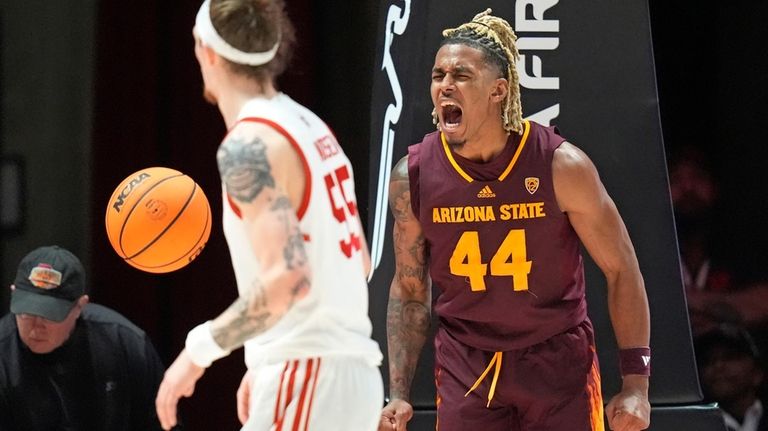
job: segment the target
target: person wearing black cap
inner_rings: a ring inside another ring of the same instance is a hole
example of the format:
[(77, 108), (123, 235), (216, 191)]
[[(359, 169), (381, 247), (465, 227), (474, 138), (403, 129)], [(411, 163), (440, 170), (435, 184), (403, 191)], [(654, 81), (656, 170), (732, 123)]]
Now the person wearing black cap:
[(165, 371), (156, 351), (145, 333), (117, 312), (96, 304), (89, 304), (84, 269), (78, 258), (70, 252), (58, 246), (46, 246), (35, 249), (21, 260), (11, 292), (10, 313), (0, 319), (0, 430), (104, 430), (117, 431), (161, 429), (154, 411), (154, 396)]
[(708, 402), (717, 402), (722, 411), (728, 431), (768, 431), (768, 416), (764, 412), (764, 406), (760, 398), (764, 380), (764, 373), (760, 360), (760, 352), (750, 334), (742, 327), (730, 325), (723, 325), (700, 336), (695, 339), (695, 347), (699, 368), (700, 378), (705, 397)]

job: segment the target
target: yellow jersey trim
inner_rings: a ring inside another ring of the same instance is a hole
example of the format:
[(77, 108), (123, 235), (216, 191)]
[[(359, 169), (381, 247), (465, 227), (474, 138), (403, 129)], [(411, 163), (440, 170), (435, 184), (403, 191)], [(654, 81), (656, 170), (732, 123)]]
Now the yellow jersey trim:
[[(524, 120), (524, 128), (523, 135), (514, 155), (508, 166), (499, 177), (497, 181), (503, 181), (509, 174), (516, 163), (527, 141), (530, 130), (530, 124), (528, 120)], [(469, 183), (473, 182), (474, 180), (467, 172), (462, 169), (455, 159), (443, 133), (441, 131), (440, 135), (441, 141), (446, 155), (450, 163), (459, 174)]]
[(444, 150), (451, 164), (458, 173), (466, 180), (470, 183), (474, 181), (472, 177), (463, 170), (456, 161), (448, 144), (443, 133), (441, 131), (440, 135)]
[(502, 174), (498, 178), (499, 181), (503, 181), (508, 175), (511, 171), (519, 157), (527, 141), (529, 135), (530, 129), (530, 124), (528, 120), (524, 120), (524, 130), (523, 135), (516, 151), (510, 163)]

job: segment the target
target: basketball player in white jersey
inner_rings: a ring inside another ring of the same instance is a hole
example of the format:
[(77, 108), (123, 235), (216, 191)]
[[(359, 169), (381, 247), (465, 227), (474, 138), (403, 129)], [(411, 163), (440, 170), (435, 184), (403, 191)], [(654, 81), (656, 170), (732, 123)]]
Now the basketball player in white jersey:
[(206, 0), (199, 10), (194, 27), (195, 51), (205, 85), (205, 98), (218, 106), (229, 131), (216, 153), (223, 187), (223, 224), (240, 296), (219, 316), (194, 328), (187, 336), (185, 347), (166, 373), (156, 399), (157, 412), (164, 430), (175, 425), (178, 399), (192, 395), (197, 381), (213, 361), (244, 345), (247, 370), (238, 392), (238, 414), (244, 430), (376, 430), (383, 401), (383, 386), (379, 367), (382, 357), (378, 344), (370, 338), (372, 326), (367, 313), (367, 277), (370, 261), (358, 213), (351, 165), (329, 128), (316, 115), (275, 89), (274, 78), (284, 70), (294, 34), (281, 0)]

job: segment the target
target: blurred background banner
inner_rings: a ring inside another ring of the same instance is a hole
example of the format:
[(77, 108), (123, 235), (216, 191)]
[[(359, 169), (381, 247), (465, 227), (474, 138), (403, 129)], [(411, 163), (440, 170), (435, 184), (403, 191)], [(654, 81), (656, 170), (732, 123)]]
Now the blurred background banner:
[[(391, 235), (392, 222), (387, 204), (389, 171), (406, 152), (406, 148), (434, 129), (430, 114), (432, 107), (429, 95), (430, 73), (443, 29), (459, 26), (487, 7), (510, 23), (517, 33), (520, 58), (518, 63), (524, 116), (546, 125), (556, 125), (565, 138), (581, 148), (591, 157), (624, 219), (636, 249), (649, 296), (652, 321), (653, 374), (651, 384), (651, 401), (655, 404), (680, 404), (701, 402), (681, 277), (660, 120), (648, 6), (645, 0), (618, 2), (588, 1), (570, 2), (522, 0), (520, 1), (452, 2), (449, 8), (444, 1), (383, 1), (379, 10), (379, 28), (371, 110), (369, 236), (376, 268), (372, 280), (371, 312), (376, 339), (386, 348), (385, 317), (389, 286), (394, 269)], [(588, 257), (586, 266), (590, 317), (595, 325), (606, 400), (620, 388), (615, 342), (607, 313), (605, 279)], [(416, 407), (434, 407), (433, 352), (430, 340), (422, 355), (412, 395)]]

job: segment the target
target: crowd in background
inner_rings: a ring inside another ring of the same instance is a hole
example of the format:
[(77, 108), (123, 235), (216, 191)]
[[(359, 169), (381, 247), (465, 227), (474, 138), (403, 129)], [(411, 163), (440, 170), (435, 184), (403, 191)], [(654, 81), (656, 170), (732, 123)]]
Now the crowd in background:
[(717, 402), (723, 411), (729, 431), (768, 430), (768, 419), (763, 414), (764, 400), (768, 399), (764, 374), (768, 361), (765, 354), (768, 343), (768, 283), (759, 275), (761, 271), (759, 255), (747, 254), (730, 239), (725, 220), (721, 198), (727, 185), (718, 179), (706, 152), (692, 147), (682, 147), (670, 156), (669, 172), (670, 188), (675, 216), (681, 265), (700, 381), (706, 402)]

